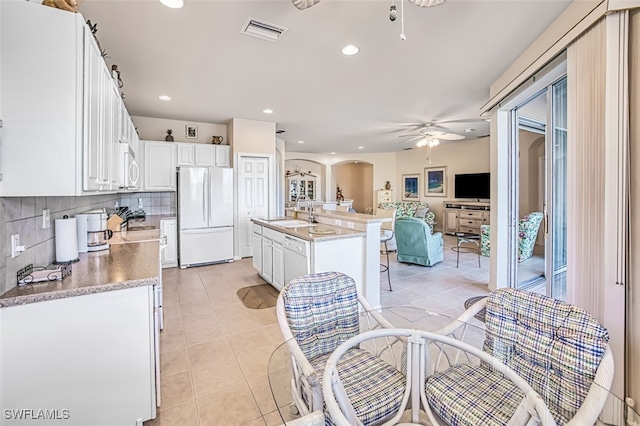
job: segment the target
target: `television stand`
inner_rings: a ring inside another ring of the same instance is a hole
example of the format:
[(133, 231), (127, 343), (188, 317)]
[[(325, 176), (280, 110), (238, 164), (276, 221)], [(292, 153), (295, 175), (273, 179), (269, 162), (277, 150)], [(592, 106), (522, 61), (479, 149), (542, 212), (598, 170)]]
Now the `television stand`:
[(490, 223), (490, 202), (454, 200), (443, 201), (443, 215), (444, 219), (443, 232), (449, 234), (454, 235), (458, 232), (480, 234), (480, 227), (481, 225)]

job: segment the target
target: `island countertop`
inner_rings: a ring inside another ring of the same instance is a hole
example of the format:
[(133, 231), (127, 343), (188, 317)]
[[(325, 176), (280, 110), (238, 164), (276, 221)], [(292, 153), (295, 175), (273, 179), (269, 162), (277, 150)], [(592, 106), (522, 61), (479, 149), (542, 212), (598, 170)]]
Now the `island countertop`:
[(160, 271), (159, 240), (124, 244), (115, 244), (108, 250), (80, 254), (78, 262), (72, 264), (72, 274), (59, 281), (54, 281), (23, 285), (14, 288), (0, 296), (0, 308), (20, 305), (96, 293), (157, 284), (160, 279)]
[[(257, 224), (304, 240), (314, 242), (326, 241), (346, 238), (363, 237), (367, 234), (362, 231), (334, 226), (326, 224), (317, 223), (312, 226), (286, 227), (278, 225), (279, 220), (259, 219), (254, 218), (252, 221)], [(315, 234), (308, 232), (313, 228), (327, 229), (336, 232), (329, 234)], [(286, 218), (287, 221), (292, 218)]]

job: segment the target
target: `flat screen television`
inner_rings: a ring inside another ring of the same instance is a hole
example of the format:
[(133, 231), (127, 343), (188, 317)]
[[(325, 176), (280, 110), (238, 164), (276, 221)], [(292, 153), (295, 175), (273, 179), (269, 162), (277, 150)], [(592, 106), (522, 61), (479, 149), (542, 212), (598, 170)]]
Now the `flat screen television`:
[(490, 199), (490, 173), (475, 173), (473, 174), (459, 174), (455, 175), (454, 190), (456, 199)]

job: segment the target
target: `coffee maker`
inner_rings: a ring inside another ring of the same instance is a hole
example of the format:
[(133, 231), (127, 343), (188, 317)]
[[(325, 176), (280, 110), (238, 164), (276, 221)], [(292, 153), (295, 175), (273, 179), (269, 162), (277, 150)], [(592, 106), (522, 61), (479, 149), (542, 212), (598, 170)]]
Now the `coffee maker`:
[(109, 249), (110, 245), (107, 241), (113, 236), (112, 231), (107, 229), (107, 223), (108, 215), (103, 209), (92, 210), (76, 215), (78, 230), (78, 252), (91, 252), (105, 250)]

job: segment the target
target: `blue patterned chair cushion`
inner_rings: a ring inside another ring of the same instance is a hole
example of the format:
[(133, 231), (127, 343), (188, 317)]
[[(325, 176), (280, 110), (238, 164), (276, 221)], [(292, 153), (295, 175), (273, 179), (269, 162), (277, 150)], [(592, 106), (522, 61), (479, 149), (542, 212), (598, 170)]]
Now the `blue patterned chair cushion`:
[[(609, 333), (596, 320), (581, 308), (538, 294), (512, 289), (499, 289), (488, 296), (485, 319), (486, 331), (483, 350), (507, 365), (528, 383), (544, 400), (558, 425), (563, 425), (573, 418), (585, 399), (607, 347)], [(457, 365), (429, 377), (426, 384), (428, 399), (434, 411), (450, 425), (504, 425), (515, 411), (517, 404), (511, 404), (510, 399), (520, 401), (524, 396), (512, 383), (485, 363), (478, 365)]]
[[(341, 381), (358, 418), (366, 425), (377, 424), (391, 417), (397, 412), (402, 400), (406, 384), (406, 377), (395, 368), (364, 350), (357, 348), (351, 348), (340, 359), (338, 366)], [(331, 354), (326, 354), (311, 361), (312, 365), (321, 378), (323, 374), (326, 362)], [(333, 425), (329, 413), (325, 408), (325, 419), (327, 425)]]
[(573, 417), (582, 404), (594, 379), (596, 371), (605, 352), (609, 337), (607, 330), (590, 315), (579, 307), (538, 294), (512, 289), (501, 289), (489, 294), (485, 315), (486, 335), (483, 350), (506, 364), (525, 380), (542, 396), (558, 424), (563, 424)]
[(524, 395), (510, 380), (505, 380), (501, 374), (494, 372), (482, 365), (461, 364), (429, 377), (426, 382), (427, 398), (431, 408), (447, 425), (472, 426), (503, 426), (507, 424)]
[(302, 276), (291, 280), (283, 291), (283, 297), (288, 324), (293, 335), (308, 360), (333, 352), (337, 346), (359, 332), (358, 302), (355, 283), (351, 277), (337, 272), (327, 272)]

